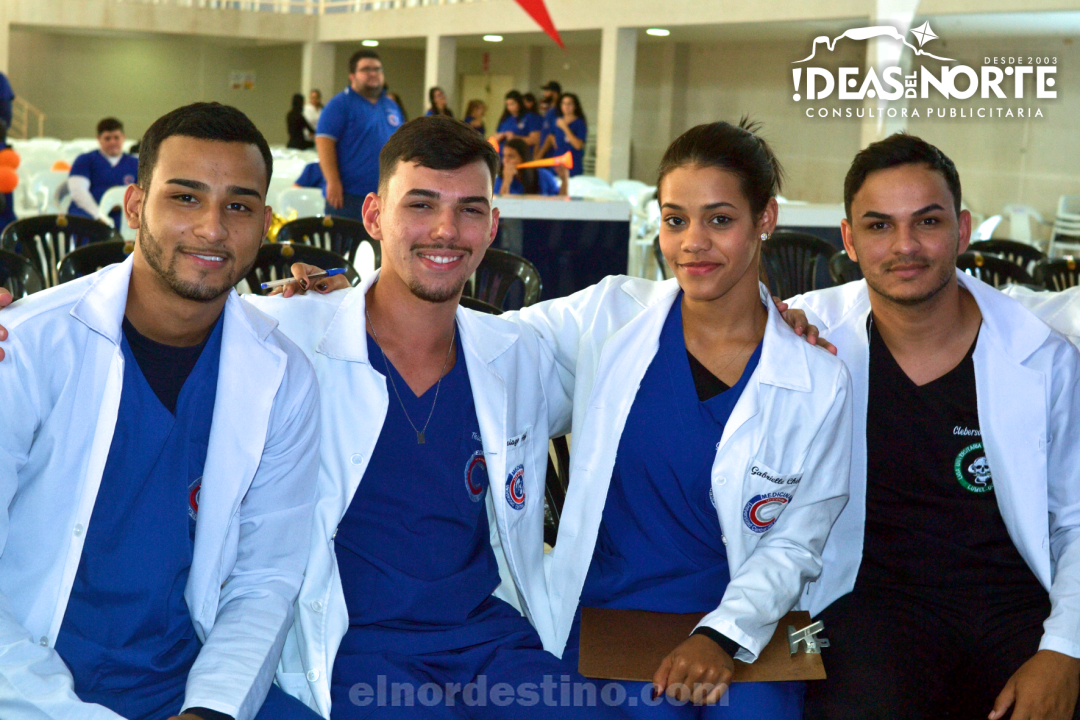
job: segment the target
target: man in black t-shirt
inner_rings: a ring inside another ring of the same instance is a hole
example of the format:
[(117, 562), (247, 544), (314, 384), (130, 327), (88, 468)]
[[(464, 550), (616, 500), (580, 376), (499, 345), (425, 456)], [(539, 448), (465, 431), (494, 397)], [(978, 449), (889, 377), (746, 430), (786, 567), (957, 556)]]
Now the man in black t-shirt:
[(1012, 299), (955, 269), (956, 256), (969, 244), (971, 215), (960, 209), (960, 183), (953, 163), (936, 148), (913, 136), (895, 135), (858, 154), (845, 181), (844, 245), (859, 264), (866, 280), (794, 298), (791, 302), (834, 343), (852, 374), (856, 408), (850, 502), (830, 534), (820, 580), (809, 589), (805, 605), (824, 621), (832, 645), (824, 657), (830, 679), (808, 687), (806, 718), (1004, 718), (1073, 718), (1080, 681), (1080, 545), (1073, 542), (1080, 533), (1080, 353)]

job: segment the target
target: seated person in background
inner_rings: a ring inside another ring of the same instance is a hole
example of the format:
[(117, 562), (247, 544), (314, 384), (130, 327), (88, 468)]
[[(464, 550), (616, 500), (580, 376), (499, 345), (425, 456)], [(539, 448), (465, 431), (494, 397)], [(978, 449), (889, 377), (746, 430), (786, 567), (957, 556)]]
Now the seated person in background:
[(240, 300), (232, 289), (254, 261), (271, 218), (264, 201), (272, 164), (269, 146), (252, 122), (235, 108), (204, 102), (176, 110), (155, 121), (144, 137), (140, 183), (127, 188), (124, 214), (138, 230), (134, 252), (125, 262), (22, 300), (3, 312), (13, 334), (5, 344), (10, 356), (0, 364), (0, 390), (5, 416), (0, 448), (0, 719), (70, 718), (80, 720), (228, 720), (315, 720), (314, 714), (271, 684), (307, 559), (318, 466), (319, 420), (318, 388), (310, 364), (267, 318)]
[(313, 162), (306, 165), (300, 175), (294, 183), (292, 187), (309, 188), (316, 188), (320, 189), (325, 197), (326, 191), (326, 182), (318, 162)]
[(111, 223), (116, 230), (121, 229), (122, 213), (120, 208), (99, 208), (98, 204), (107, 190), (113, 187), (131, 185), (137, 181), (138, 159), (123, 151), (125, 136), (122, 123), (115, 118), (105, 118), (97, 124), (97, 136), (100, 149), (77, 156), (72, 166), (67, 184), (72, 199), (68, 214), (97, 219)]
[(583, 174), (584, 145), (587, 138), (587, 123), (578, 96), (573, 93), (565, 93), (561, 97), (558, 109), (558, 115), (554, 120), (554, 125), (536, 157), (555, 157), (570, 152), (573, 158), (573, 167), (570, 171), (571, 177)]
[(486, 138), (486, 129), (484, 121), (484, 117), (486, 113), (487, 107), (484, 101), (478, 99), (474, 99), (469, 101), (463, 122), (469, 125), (475, 129)]
[[(564, 166), (556, 166), (555, 171), (547, 167), (518, 169), (518, 165), (522, 164), (529, 150), (524, 140), (517, 137), (504, 142), (501, 172), (494, 182), (494, 193), (498, 195), (533, 195), (564, 196), (568, 195), (568, 169)], [(508, 177), (512, 179), (509, 183), (504, 180)]]
[(303, 115), (309, 126), (313, 129), (309, 132), (305, 133), (305, 138), (310, 141), (314, 142), (314, 128), (317, 128), (323, 105), (321, 93), (320, 89), (312, 89), (309, 94), (308, 101), (303, 108)]
[(494, 137), (501, 143), (513, 138), (521, 138), (530, 149), (526, 159), (533, 159), (533, 149), (539, 145), (543, 120), (539, 115), (525, 111), (522, 94), (514, 89), (506, 94), (504, 112), (501, 117)]
[(791, 299), (837, 348), (852, 374), (856, 406), (850, 500), (828, 538), (822, 574), (805, 599), (810, 612), (823, 619), (831, 645), (824, 656), (830, 678), (808, 686), (807, 720), (973, 718), (1043, 718), (1062, 720), (1073, 717), (1080, 681), (1080, 447), (1080, 352), (1020, 304), (956, 268), (956, 258), (970, 243), (971, 217), (961, 206), (961, 185), (955, 166), (940, 150), (918, 138), (898, 133), (858, 153), (844, 181), (847, 218), (841, 222), (845, 248), (866, 279)]

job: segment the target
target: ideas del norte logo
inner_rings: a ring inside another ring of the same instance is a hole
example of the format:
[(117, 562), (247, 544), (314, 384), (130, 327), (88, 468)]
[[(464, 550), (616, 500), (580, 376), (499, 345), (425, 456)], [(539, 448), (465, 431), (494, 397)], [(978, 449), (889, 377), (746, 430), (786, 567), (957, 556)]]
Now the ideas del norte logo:
[[(822, 100), (834, 97), (842, 101), (879, 100), (877, 112), (892, 117), (920, 117), (919, 108), (884, 108), (884, 102), (906, 99), (930, 100), (969, 99), (978, 93), (981, 99), (1030, 99), (1033, 91), (1036, 100), (1057, 99), (1056, 83), (1057, 57), (985, 56), (983, 66), (976, 68), (962, 64), (951, 65), (956, 60), (929, 52), (924, 46), (938, 38), (927, 21), (920, 26), (910, 30), (914, 43), (892, 26), (875, 26), (850, 29), (835, 37), (820, 36), (815, 39), (809, 56), (793, 63), (798, 66), (792, 70), (795, 102), (807, 101)], [(901, 42), (900, 53), (909, 48), (916, 58), (929, 58), (945, 64), (935, 68), (913, 63), (907, 72), (899, 64), (882, 68), (840, 67), (835, 75), (831, 69), (804, 65), (817, 57), (820, 45), (832, 53), (841, 40), (865, 41), (879, 39)], [(935, 114), (940, 117), (1042, 117), (1041, 108), (1009, 107), (925, 108), (923, 115)], [(807, 108), (807, 117), (876, 117), (875, 108), (835, 108)]]

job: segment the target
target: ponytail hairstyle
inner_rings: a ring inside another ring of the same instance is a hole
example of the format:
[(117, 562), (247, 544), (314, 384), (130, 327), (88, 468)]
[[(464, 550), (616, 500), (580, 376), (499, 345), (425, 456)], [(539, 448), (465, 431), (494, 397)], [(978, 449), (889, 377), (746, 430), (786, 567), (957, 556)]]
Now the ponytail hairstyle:
[(737, 126), (723, 121), (700, 125), (689, 130), (674, 141), (666, 151), (660, 164), (657, 182), (657, 195), (659, 201), (664, 177), (676, 169), (685, 166), (714, 167), (733, 173), (739, 178), (741, 191), (748, 201), (755, 219), (760, 217), (771, 199), (780, 193), (784, 176), (783, 168), (767, 142), (757, 134), (761, 125), (744, 116)]

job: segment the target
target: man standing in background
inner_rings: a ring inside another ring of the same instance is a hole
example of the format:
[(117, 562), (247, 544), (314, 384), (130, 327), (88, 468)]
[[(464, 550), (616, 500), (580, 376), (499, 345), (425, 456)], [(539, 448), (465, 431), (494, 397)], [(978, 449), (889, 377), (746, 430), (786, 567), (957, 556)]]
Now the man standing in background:
[[(303, 115), (305, 119), (312, 128), (317, 128), (323, 105), (320, 89), (312, 89), (309, 94), (308, 102), (303, 109)], [(309, 132), (305, 130), (305, 140), (314, 141), (314, 136)]]
[(122, 123), (115, 118), (110, 117), (99, 121), (97, 128), (98, 150), (83, 154), (77, 157), (72, 166), (67, 184), (72, 198), (69, 214), (97, 219), (108, 222), (119, 231), (122, 218), (121, 208), (100, 208), (98, 204), (107, 190), (116, 186), (127, 186), (136, 182), (138, 169), (138, 159), (123, 151), (125, 136)]
[(326, 181), (326, 214), (361, 220), (363, 203), (368, 193), (377, 191), (379, 177), (379, 154), (384, 144), (404, 120), (401, 109), (386, 93), (382, 62), (377, 53), (370, 50), (359, 50), (349, 60), (349, 86), (326, 104), (317, 125), (316, 142), (320, 166)]
[[(554, 132), (559, 114), (559, 105), (562, 93), (560, 83), (552, 80), (542, 87), (542, 95), (540, 109), (543, 119), (540, 141), (538, 148), (543, 148), (547, 137)], [(537, 157), (543, 157), (542, 149)]]

